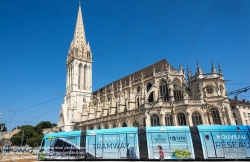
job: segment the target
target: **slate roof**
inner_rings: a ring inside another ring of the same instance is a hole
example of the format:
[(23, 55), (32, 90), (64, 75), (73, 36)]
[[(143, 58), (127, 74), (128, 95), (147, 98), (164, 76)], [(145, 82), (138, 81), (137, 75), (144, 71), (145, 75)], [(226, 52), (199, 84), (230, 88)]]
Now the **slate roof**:
[[(102, 88), (99, 89), (100, 94), (103, 93), (104, 88), (106, 87), (107, 92), (113, 83), (113, 88), (116, 90), (120, 84), (120, 80), (123, 85), (126, 82), (127, 85), (129, 82), (129, 77), (131, 77), (131, 81), (134, 77), (134, 80), (140, 79), (141, 78), (141, 74), (142, 72), (143, 76), (147, 76), (151, 74), (152, 74), (153, 70), (153, 65), (155, 68), (155, 72), (164, 71), (166, 71), (166, 64), (169, 64), (171, 70), (175, 70), (175, 68), (164, 59), (160, 61), (146, 67), (129, 75), (126, 76), (107, 85)], [(92, 93), (93, 95), (97, 95), (98, 90)]]

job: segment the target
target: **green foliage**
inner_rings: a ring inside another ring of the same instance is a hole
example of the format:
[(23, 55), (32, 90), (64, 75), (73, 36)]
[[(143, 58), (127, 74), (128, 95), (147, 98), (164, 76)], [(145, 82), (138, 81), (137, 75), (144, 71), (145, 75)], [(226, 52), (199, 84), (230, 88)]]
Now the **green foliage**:
[(14, 131), (16, 129), (21, 129), (21, 127), (19, 126), (16, 127), (11, 130)]
[(51, 124), (52, 127), (56, 127), (58, 125), (54, 123)]
[(0, 129), (1, 128), (3, 124), (3, 128), (2, 132), (6, 132), (7, 131), (7, 127), (6, 127), (5, 123), (1, 123), (0, 125)]
[(39, 123), (35, 126), (36, 133), (37, 132), (40, 134), (42, 134), (42, 129), (47, 128), (52, 128), (52, 126), (51, 122), (47, 121), (43, 121)]
[(20, 146), (21, 145), (21, 141), (22, 137), (20, 132), (18, 133), (13, 135), (10, 140), (12, 143), (12, 145), (15, 145)]
[(21, 131), (13, 135), (11, 139), (12, 145), (14, 145), (21, 146), (22, 136), (22, 131), (24, 132), (23, 139), (22, 147), (23, 146), (26, 144), (26, 141), (28, 145), (33, 147), (34, 146), (39, 146), (41, 142), (44, 135), (43, 134), (42, 129), (47, 128), (52, 128), (52, 126), (56, 126), (56, 124), (51, 124), (51, 122), (47, 121), (43, 121), (39, 123), (34, 127), (30, 125), (24, 125), (20, 127)]
[(185, 150), (180, 150), (176, 149), (173, 153), (178, 159), (190, 158), (191, 154), (191, 153)]

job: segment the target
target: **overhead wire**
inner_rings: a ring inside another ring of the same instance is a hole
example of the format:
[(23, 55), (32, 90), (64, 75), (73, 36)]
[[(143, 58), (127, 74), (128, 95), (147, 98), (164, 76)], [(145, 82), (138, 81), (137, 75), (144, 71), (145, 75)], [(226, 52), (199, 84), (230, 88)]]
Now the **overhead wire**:
[[(189, 47), (185, 56), (184, 57), (183, 61), (182, 59), (182, 63), (183, 65), (188, 58), (196, 44), (198, 40), (205, 28), (212, 15), (220, 1), (221, 0), (218, 0), (218, 1), (215, 6), (212, 12), (206, 22), (205, 21), (210, 12), (211, 8), (212, 10), (213, 5), (216, 0), (214, 0), (209, 9), (198, 30), (196, 33), (196, 34)], [(199, 34), (200, 28), (201, 30), (201, 31)], [(202, 29), (201, 29), (202, 25), (203, 27)], [(205, 23), (204, 27), (203, 25)], [(197, 36), (197, 40), (196, 38)]]
[(154, 17), (164, 9), (172, 3), (175, 1), (173, 0), (172, 1), (168, 3), (159, 11), (152, 16), (145, 22), (143, 23), (133, 31), (127, 35), (127, 36), (122, 39), (107, 51), (98, 57), (95, 61), (99, 60), (102, 56), (109, 52), (109, 51), (115, 47), (123, 41), (128, 37), (138, 30), (140, 28)]
[(135, 23), (128, 29), (122, 34), (118, 37), (110, 44), (102, 50), (95, 56), (97, 57), (98, 56), (109, 47), (113, 44), (120, 38), (124, 35), (129, 31), (140, 22), (150, 14), (156, 9), (164, 3), (165, 3), (166, 0), (163, 0), (163, 1), (149, 12), (142, 18), (138, 21)]
[(11, 122), (13, 119), (16, 113), (17, 112), (28, 109), (41, 105), (54, 101), (59, 99), (63, 97), (59, 97), (57, 98), (43, 102), (32, 106), (27, 107), (22, 109), (16, 110), (14, 110), (14, 113), (10, 121), (9, 125), (10, 127)]
[(51, 111), (45, 112), (41, 115), (37, 117), (29, 122), (30, 123), (36, 120), (44, 115), (48, 113), (56, 112), (57, 111), (61, 111), (59, 110), (53, 110)]
[(237, 87), (238, 86), (243, 82), (249, 78), (250, 78), (250, 75), (248, 76), (240, 82), (240, 84), (238, 84), (232, 88), (230, 89), (233, 89)]

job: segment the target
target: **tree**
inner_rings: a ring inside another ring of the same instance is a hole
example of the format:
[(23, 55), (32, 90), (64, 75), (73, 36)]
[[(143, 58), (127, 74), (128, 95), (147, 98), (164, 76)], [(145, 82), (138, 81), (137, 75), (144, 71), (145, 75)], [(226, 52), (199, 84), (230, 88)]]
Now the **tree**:
[[(47, 128), (51, 128), (57, 126), (55, 123), (51, 124), (51, 122), (47, 121), (43, 121), (39, 123), (34, 127), (30, 125), (24, 125), (20, 127), (19, 126), (15, 128), (21, 129), (21, 131), (13, 135), (11, 139), (12, 145), (14, 145), (21, 146), (22, 134), (24, 131), (23, 139), (23, 144), (22, 142), (23, 147), (26, 143), (26, 140), (28, 145), (33, 147), (34, 146), (40, 145), (40, 144), (42, 140), (44, 135), (43, 134), (43, 129)], [(14, 127), (13, 131), (15, 129)]]
[[(27, 140), (27, 144), (31, 145), (33, 144), (28, 142), (30, 141), (28, 140), (29, 138), (38, 137), (38, 133), (35, 130), (33, 126), (29, 125), (25, 125), (21, 127), (21, 131), (13, 135), (10, 140), (11, 140), (12, 144), (14, 145), (24, 145), (26, 144), (26, 140)], [(22, 138), (23, 136), (23, 143), (21, 144)]]
[(58, 125), (54, 123), (50, 124), (52, 125), (52, 128), (57, 126)]
[(20, 126), (17, 126), (11, 130), (14, 131), (16, 129), (21, 129), (21, 127)]
[(5, 132), (7, 131), (7, 127), (6, 127), (5, 123), (1, 123), (0, 125), (0, 129), (3, 125), (3, 129), (0, 131)]
[(42, 134), (42, 129), (47, 128), (52, 128), (52, 126), (51, 122), (47, 121), (43, 121), (39, 123), (35, 126), (35, 129), (38, 134)]

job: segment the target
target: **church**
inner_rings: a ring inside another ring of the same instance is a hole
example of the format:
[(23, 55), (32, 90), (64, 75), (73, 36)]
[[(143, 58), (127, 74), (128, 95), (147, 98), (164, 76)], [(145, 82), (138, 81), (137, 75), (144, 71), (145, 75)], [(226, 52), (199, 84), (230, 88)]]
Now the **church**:
[(186, 125), (190, 126), (197, 125), (235, 125), (235, 121), (232, 119), (229, 99), (226, 95), (226, 88), (221, 67), (218, 64), (218, 73), (213, 63), (211, 63), (211, 71), (205, 74), (197, 61), (197, 69), (194, 74), (189, 68), (186, 73), (181, 65), (177, 68), (173, 67), (165, 58), (161, 60), (111, 83), (101, 88), (96, 91), (92, 92), (92, 55), (90, 45), (86, 40), (83, 20), (80, 4), (79, 6), (77, 18), (73, 39), (70, 45), (67, 57), (66, 92), (59, 116), (58, 123), (58, 128), (63, 131), (78, 130), (103, 129), (118, 127), (135, 127), (158, 126), (182, 126)]

